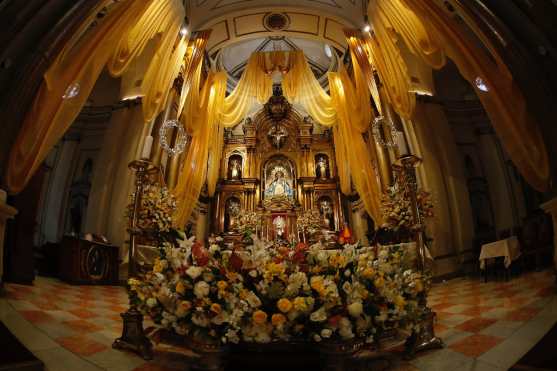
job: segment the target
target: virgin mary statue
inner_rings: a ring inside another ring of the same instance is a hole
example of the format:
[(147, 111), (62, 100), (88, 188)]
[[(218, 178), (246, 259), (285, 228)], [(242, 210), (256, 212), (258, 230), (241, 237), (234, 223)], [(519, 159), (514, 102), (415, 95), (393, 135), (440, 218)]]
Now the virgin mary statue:
[(294, 195), (293, 189), (285, 178), (283, 170), (275, 172), (275, 177), (273, 181), (268, 185), (265, 191), (265, 196), (267, 197), (286, 196), (291, 199)]

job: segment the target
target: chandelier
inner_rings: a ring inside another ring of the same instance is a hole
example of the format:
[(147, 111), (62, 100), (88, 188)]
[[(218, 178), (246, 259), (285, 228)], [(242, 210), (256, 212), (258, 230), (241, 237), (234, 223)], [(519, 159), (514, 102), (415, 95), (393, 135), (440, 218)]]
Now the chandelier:
[[(167, 152), (169, 156), (173, 156), (178, 155), (184, 151), (187, 141), (187, 137), (184, 128), (179, 121), (175, 120), (166, 120), (162, 125), (159, 131), (159, 139), (161, 148)], [(168, 129), (173, 129), (173, 127), (177, 129), (176, 139), (173, 147), (170, 146), (169, 141), (167, 137), (167, 133)]]
[[(373, 121), (371, 125), (372, 131), (373, 136), (376, 143), (384, 147), (398, 147), (397, 140), (398, 136), (402, 134), (395, 126), (393, 122), (389, 120), (385, 120), (384, 116), (377, 116)], [(390, 135), (384, 135), (387, 131)]]

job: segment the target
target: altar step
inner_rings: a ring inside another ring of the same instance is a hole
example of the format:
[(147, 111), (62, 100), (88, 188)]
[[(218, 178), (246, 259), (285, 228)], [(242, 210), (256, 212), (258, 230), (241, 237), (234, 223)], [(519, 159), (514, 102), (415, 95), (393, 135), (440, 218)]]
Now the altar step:
[(31, 353), (9, 330), (1, 321), (0, 324), (0, 371), (44, 371), (44, 364)]

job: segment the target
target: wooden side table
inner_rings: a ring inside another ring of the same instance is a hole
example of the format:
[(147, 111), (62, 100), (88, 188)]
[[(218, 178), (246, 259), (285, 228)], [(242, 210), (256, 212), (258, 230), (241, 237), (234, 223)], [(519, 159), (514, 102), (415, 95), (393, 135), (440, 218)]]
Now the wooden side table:
[(118, 259), (119, 247), (94, 241), (90, 241), (70, 236), (64, 236), (61, 244), (59, 257), (60, 265), (60, 278), (63, 280), (72, 284), (89, 285), (118, 285)]

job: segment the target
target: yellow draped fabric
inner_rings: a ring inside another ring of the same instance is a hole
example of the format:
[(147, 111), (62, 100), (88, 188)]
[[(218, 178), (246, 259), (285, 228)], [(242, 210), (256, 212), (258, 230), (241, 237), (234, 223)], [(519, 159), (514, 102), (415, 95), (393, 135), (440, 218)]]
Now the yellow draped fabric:
[(234, 126), (246, 115), (253, 105), (266, 103), (272, 93), (272, 81), (270, 75), (275, 69), (285, 73), (282, 89), (289, 100), (300, 104), (321, 124), (333, 127), (341, 190), (347, 194), (352, 192), (350, 179), (363, 200), (366, 210), (380, 224), (379, 200), (380, 188), (362, 133), (366, 131), (372, 117), (369, 91), (365, 73), (357, 61), (353, 57), (354, 84), (344, 69), (329, 76), (332, 96), (328, 95), (319, 84), (301, 51), (289, 52), (254, 53), (249, 59), (245, 70), (237, 86), (229, 96), (225, 98), (226, 86), (226, 73), (211, 73), (201, 89), (201, 69), (199, 64), (193, 77), (189, 94), (186, 99), (182, 116), (186, 129), (193, 138), (174, 192), (179, 202), (176, 218), (179, 225), (185, 225), (193, 210), (206, 179), (209, 197), (214, 194), (219, 174), (224, 127)]
[(221, 135), (219, 122), (221, 106), (219, 102), (222, 102), (226, 88), (226, 75), (222, 73), (210, 73), (200, 90), (201, 73), (194, 78), (184, 109), (182, 120), (188, 132), (192, 133), (192, 141), (188, 151), (176, 186), (173, 192), (179, 202), (175, 217), (176, 222), (178, 226), (184, 226), (195, 207), (208, 173), (207, 166), (209, 153), (215, 153), (219, 142), (215, 137)]
[[(107, 68), (113, 76), (120, 76), (129, 66), (132, 61), (143, 52), (148, 42), (156, 35), (164, 35), (166, 30), (171, 30), (165, 34), (173, 33), (176, 36), (184, 15), (184, 11), (180, 1), (151, 1), (146, 10), (133, 26), (127, 29), (121, 36), (117, 46), (107, 64)], [(157, 51), (170, 45), (164, 45), (162, 38), (159, 38), (156, 47)]]
[[(395, 74), (392, 67), (396, 58), (392, 58), (393, 63), (383, 64), (376, 56), (377, 49), (386, 50), (391, 57), (396, 54), (394, 39), (395, 33), (401, 37), (411, 51), (433, 67), (439, 67), (443, 59), (440, 53), (446, 53), (455, 63), (464, 77), (477, 89), (475, 81), (478, 77), (485, 82), (489, 92), (477, 90), (478, 96), (487, 112), (496, 131), (511, 159), (528, 182), (541, 192), (548, 188), (549, 166), (546, 148), (537, 123), (527, 111), (525, 99), (504, 66), (496, 64), (503, 59), (498, 55), (490, 56), (469, 34), (467, 30), (447, 13), (446, 9), (434, 2), (418, 0), (375, 0), (369, 3), (368, 14), (376, 26), (376, 39), (369, 40), (366, 44), (370, 50), (380, 76), (384, 79), (388, 96), (395, 109), (404, 117), (413, 114), (413, 109), (409, 105), (392, 102), (393, 97)], [(399, 96), (404, 90), (403, 85), (408, 82), (401, 75), (397, 81), (400, 85), (397, 89)]]
[(379, 90), (373, 72), (373, 67), (370, 61), (370, 56), (367, 51), (366, 45), (363, 41), (363, 37), (360, 32), (353, 29), (344, 29), (344, 31), (351, 54), (351, 56), (360, 68), (363, 79), (367, 82), (369, 90), (374, 101), (379, 114), (382, 114), (382, 107)]
[[(25, 118), (18, 136), (11, 150), (6, 177), (6, 183), (10, 192), (17, 193), (21, 191), (54, 145), (63, 135), (76, 118), (89, 95), (99, 75), (114, 49), (108, 46), (114, 46), (124, 31), (133, 25), (145, 10), (150, 1), (144, 0), (128, 0), (115, 4), (107, 16), (101, 20), (94, 30), (87, 32), (81, 39), (71, 41), (72, 48), (64, 48), (63, 57), (58, 57), (48, 71), (30, 110)], [(66, 90), (73, 85), (74, 94)], [(78, 90), (79, 94), (72, 97)], [(62, 98), (66, 95), (67, 99)]]
[(313, 119), (325, 126), (333, 126), (336, 122), (336, 114), (330, 97), (323, 89), (313, 74), (302, 51), (295, 51), (293, 56), (289, 72), (284, 77), (282, 83), (283, 94), (291, 103), (303, 106)]
[[(372, 164), (372, 160), (367, 146), (361, 134), (363, 128), (354, 123), (355, 110), (367, 111), (367, 116), (370, 117), (369, 93), (366, 86), (363, 92), (357, 92), (345, 71), (342, 70), (338, 73), (329, 73), (329, 85), (331, 96), (337, 117), (337, 127), (335, 131), (335, 150), (344, 150), (343, 156), (350, 169), (350, 175), (355, 188), (363, 202), (366, 210), (373, 218), (376, 223), (381, 224), (382, 220), (380, 209), (380, 198), (381, 190)], [(367, 97), (367, 104), (363, 104), (361, 98), (357, 97), (358, 94)], [(338, 148), (338, 144), (341, 144), (342, 148)], [(362, 104), (355, 103), (359, 100)]]
[(270, 75), (266, 70), (266, 57), (265, 53), (253, 53), (248, 60), (246, 68), (236, 87), (224, 101), (221, 113), (221, 119), (225, 127), (233, 126), (239, 123), (247, 114), (254, 104), (265, 104), (272, 95), (272, 80)]
[(150, 63), (142, 84), (142, 91), (144, 95), (144, 118), (148, 121), (152, 120), (164, 107), (172, 80), (177, 74), (183, 58), (188, 41), (184, 38), (177, 40), (178, 31), (184, 16), (184, 10), (180, 0), (124, 0), (111, 5), (108, 15), (91, 28), (83, 26), (65, 46), (45, 74), (43, 82), (31, 108), (25, 119), (17, 139), (12, 148), (6, 175), (6, 183), (10, 192), (15, 193), (21, 191), (50, 150), (74, 121), (91, 92), (98, 77), (105, 66), (114, 75), (122, 75), (135, 57), (141, 54), (149, 40), (157, 38), (156, 55)]
[(190, 40), (190, 43), (186, 52), (185, 62), (183, 74), (183, 80), (178, 109), (178, 118), (182, 114), (183, 108), (191, 87), (195, 75), (199, 75), (201, 66), (203, 61), (204, 51), (211, 33), (211, 29), (197, 32), (195, 40)]

